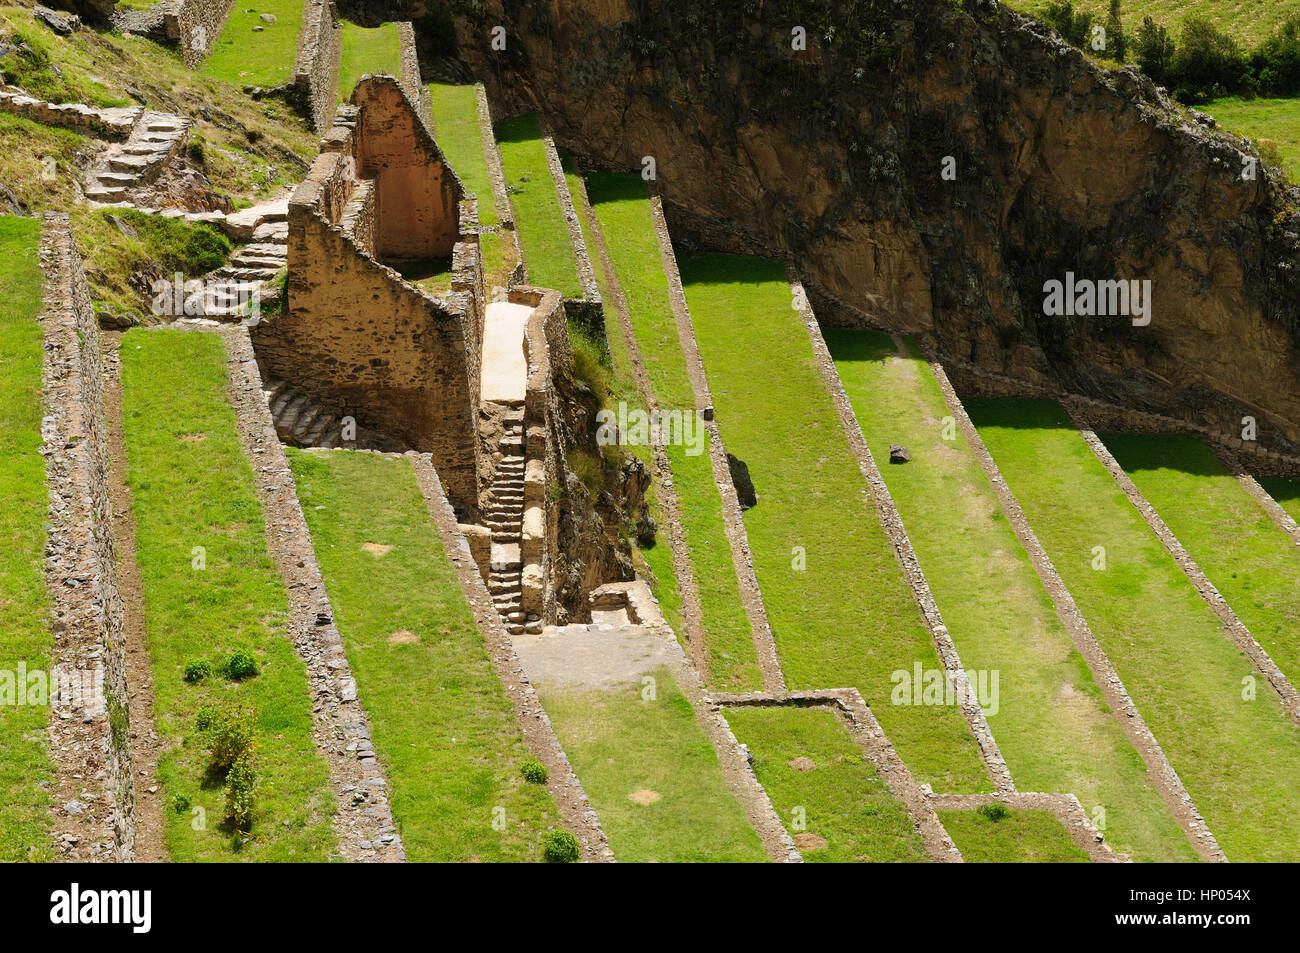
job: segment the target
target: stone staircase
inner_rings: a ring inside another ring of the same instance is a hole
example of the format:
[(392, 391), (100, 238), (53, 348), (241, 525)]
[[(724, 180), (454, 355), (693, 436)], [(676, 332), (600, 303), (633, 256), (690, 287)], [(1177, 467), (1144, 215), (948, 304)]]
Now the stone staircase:
[(86, 199), (104, 204), (128, 203), (131, 190), (155, 180), (166, 164), (183, 148), (191, 126), (190, 120), (182, 116), (150, 110), (141, 111), (128, 138), (124, 142), (111, 145), (86, 174)]
[(484, 521), (491, 534), (490, 574), (487, 585), (495, 608), (501, 615), (509, 633), (541, 632), (541, 621), (535, 616), (527, 617), (522, 608), (522, 564), (521, 543), (524, 503), (524, 479), (526, 464), (523, 439), (523, 408), (509, 410), (504, 419), (504, 434), (499, 445), (503, 456), (495, 471), (483, 509)]
[(243, 316), (244, 306), (255, 296), (262, 305), (278, 297), (279, 289), (272, 280), (287, 268), (288, 224), (286, 220), (264, 222), (254, 230), (252, 242), (238, 249), (227, 264), (209, 274), (205, 290), (205, 316), (217, 320), (238, 320)]
[[(300, 447), (337, 448), (345, 446), (342, 436), (342, 423), (337, 416), (325, 410), (319, 402), (294, 388), (282, 380), (267, 380), (270, 387), (265, 393), (277, 433), (282, 442)], [(349, 442), (347, 446), (354, 446), (356, 442)]]

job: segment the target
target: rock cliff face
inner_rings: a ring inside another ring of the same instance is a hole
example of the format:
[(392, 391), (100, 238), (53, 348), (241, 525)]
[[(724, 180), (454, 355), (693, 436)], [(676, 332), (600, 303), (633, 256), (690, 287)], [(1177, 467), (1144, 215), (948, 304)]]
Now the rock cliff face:
[[(652, 155), (675, 238), (685, 245), (761, 254), (791, 262), (801, 273), (824, 322), (874, 324), (928, 334), (946, 355), (1025, 379), (1235, 430), (1243, 412), (1259, 417), (1262, 440), (1284, 449), (1300, 440), (1300, 364), (1296, 354), (1300, 216), (1289, 209), (1298, 203), (1262, 165), (1253, 180), (1241, 176), (1249, 144), (1207, 129), (1172, 104), (1135, 70), (1101, 70), (1029, 20), (984, 0), (718, 0), (551, 0), (547, 2), (456, 0), (451, 4), (459, 56), (488, 88), (497, 114), (535, 107), (547, 115), (561, 145), (594, 166), (637, 170)], [(1153, 303), (1150, 325), (1135, 328), (1128, 317), (1044, 316), (1043, 284), (1068, 272), (1092, 280), (1151, 280)], [(416, 3), (405, 11), (420, 23), (440, 22), (430, 7)], [(493, 26), (506, 29), (506, 51), (491, 50)], [(793, 28), (806, 30), (806, 50), (792, 50)], [(943, 178), (945, 157), (951, 157), (956, 179)]]

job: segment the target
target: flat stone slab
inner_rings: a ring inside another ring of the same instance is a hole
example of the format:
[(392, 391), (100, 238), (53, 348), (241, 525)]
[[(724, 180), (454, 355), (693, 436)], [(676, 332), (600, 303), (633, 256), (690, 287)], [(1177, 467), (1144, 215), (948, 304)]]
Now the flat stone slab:
[(513, 403), (523, 402), (526, 394), (527, 364), (523, 347), (525, 326), (533, 311), (530, 306), (503, 302), (494, 302), (487, 305), (481, 366), (481, 387), (480, 400), (486, 402)]
[(613, 687), (639, 683), (642, 677), (681, 660), (680, 651), (667, 630), (628, 624), (594, 623), (590, 625), (575, 625), (545, 628), (540, 634), (512, 635), (511, 641), (533, 683), (546, 687), (577, 691), (607, 690)]

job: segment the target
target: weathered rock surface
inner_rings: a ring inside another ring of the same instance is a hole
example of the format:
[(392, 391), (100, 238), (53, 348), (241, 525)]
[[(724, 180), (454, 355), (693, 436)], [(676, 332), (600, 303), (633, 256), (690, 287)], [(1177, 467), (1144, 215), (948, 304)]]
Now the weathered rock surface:
[[(1102, 70), (1028, 19), (984, 1), (901, 0), (851, 8), (846, 0), (700, 4), (687, 0), (641, 5), (619, 0), (567, 0), (527, 4), (453, 3), (459, 50), (488, 88), (497, 112), (541, 108), (562, 146), (600, 166), (631, 170), (652, 155), (676, 240), (783, 259), (800, 271), (824, 322), (867, 323), (927, 334), (946, 354), (1022, 378), (1227, 428), (1254, 405), (1265, 441), (1300, 441), (1300, 370), (1295, 343), (1299, 219), (1281, 185), (1262, 166), (1253, 180), (1241, 177), (1248, 144), (1208, 129), (1174, 107), (1140, 72)], [(1042, 285), (1068, 271), (1089, 279), (1151, 279), (1155, 306), (1149, 326), (1135, 328), (1127, 317), (1045, 317)], [(498, 23), (508, 32), (507, 50), (494, 53), (482, 39)], [(807, 28), (807, 51), (791, 50), (793, 25)], [(956, 178), (941, 177), (948, 156)]]

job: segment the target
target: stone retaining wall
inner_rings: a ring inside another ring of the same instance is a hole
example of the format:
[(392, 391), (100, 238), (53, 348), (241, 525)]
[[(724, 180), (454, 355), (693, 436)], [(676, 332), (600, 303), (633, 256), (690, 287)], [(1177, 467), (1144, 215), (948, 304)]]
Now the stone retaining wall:
[(111, 509), (99, 330), (67, 213), (48, 213), (43, 221), (41, 259), (46, 278), (42, 322), (45, 349), (42, 436), (49, 496), (49, 525), (44, 572), (51, 597), (55, 671), (74, 669), (102, 677), (102, 698), (51, 698), (50, 747), (57, 771), (53, 825), (61, 833), (59, 846), (67, 860), (133, 860), (135, 834), (122, 603), (119, 593)]
[(310, 118), (313, 128), (321, 133), (329, 128), (338, 99), (338, 79), (341, 51), (341, 29), (334, 0), (306, 0), (292, 83), (300, 102), (300, 109)]
[(429, 91), (422, 78), (413, 26), (408, 20), (396, 23), (399, 38), (400, 80), (402, 87), (430, 134), (433, 134), (434, 125)]
[(578, 326), (585, 328), (601, 345), (606, 353), (610, 350), (604, 323), (604, 309), (593, 266), (580, 223), (553, 137), (548, 128), (542, 127), (542, 140), (548, 166), (569, 234), (582, 293), (580, 300), (565, 296), (564, 303), (566, 317)]
[(97, 108), (78, 103), (55, 104), (30, 96), (20, 89), (0, 84), (0, 111), (21, 117), (46, 125), (68, 129), (83, 135), (105, 140), (124, 141), (130, 136), (144, 110), (141, 106), (106, 108)]
[(212, 52), (234, 4), (234, 0), (164, 0), (162, 8), (164, 29), (168, 39), (176, 44), (186, 67), (196, 69)]

